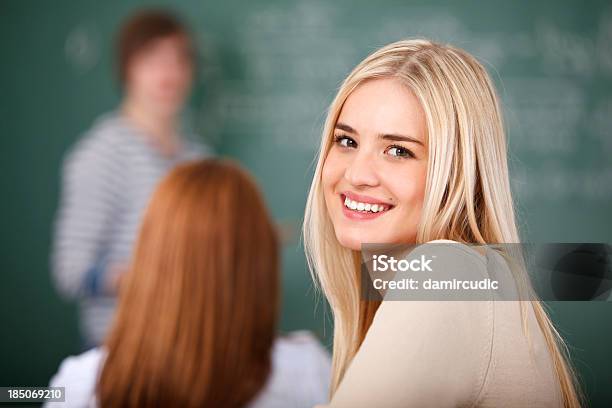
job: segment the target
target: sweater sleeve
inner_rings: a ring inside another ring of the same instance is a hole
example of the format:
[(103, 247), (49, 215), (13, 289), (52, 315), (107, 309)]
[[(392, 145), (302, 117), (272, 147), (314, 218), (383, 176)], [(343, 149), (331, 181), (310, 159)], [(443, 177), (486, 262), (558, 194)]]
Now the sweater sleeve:
[[(362, 407), (383, 406), (388, 408), (399, 407), (442, 407), (471, 406), (475, 404), (483, 390), (492, 355), (494, 310), (492, 301), (386, 301), (381, 304), (362, 344), (349, 367), (331, 402), (331, 407)], [(458, 248), (460, 260), (480, 274), (485, 267), (484, 261), (462, 249)]]
[(90, 134), (80, 141), (74, 149), (67, 155), (63, 165), (60, 203), (56, 217), (51, 262), (53, 278), (60, 293), (69, 298), (76, 298), (86, 295), (99, 293), (102, 285), (103, 272), (107, 269), (106, 247), (114, 219), (118, 213), (117, 208), (119, 199), (121, 171), (117, 145), (113, 139), (104, 134)]

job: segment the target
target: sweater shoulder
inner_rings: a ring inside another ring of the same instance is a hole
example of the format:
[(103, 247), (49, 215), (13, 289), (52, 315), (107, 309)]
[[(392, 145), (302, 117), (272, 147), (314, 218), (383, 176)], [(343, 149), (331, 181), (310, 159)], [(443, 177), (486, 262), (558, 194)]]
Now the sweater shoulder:
[(85, 407), (90, 405), (94, 397), (95, 393), (96, 384), (102, 362), (105, 356), (105, 351), (101, 348), (94, 348), (79, 355), (68, 357), (61, 362), (57, 373), (50, 379), (49, 387), (64, 387), (65, 391), (65, 403), (48, 403), (43, 406), (48, 407), (71, 406)]

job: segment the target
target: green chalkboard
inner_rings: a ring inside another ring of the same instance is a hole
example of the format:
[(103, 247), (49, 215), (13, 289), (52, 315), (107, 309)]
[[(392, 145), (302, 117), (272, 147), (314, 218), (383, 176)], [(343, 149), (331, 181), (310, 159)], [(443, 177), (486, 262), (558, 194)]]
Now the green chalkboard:
[[(312, 329), (330, 343), (332, 328), (326, 308), (313, 289), (300, 242), (300, 224), (326, 108), (345, 75), (367, 54), (386, 43), (405, 37), (424, 36), (461, 46), (479, 58), (493, 76), (502, 98), (511, 155), (511, 173), (524, 240), (539, 242), (612, 242), (612, 7), (606, 1), (544, 1), (540, 2), (464, 1), (235, 1), (211, 2), (189, 0), (165, 2), (186, 19), (197, 38), (199, 53), (198, 79), (185, 118), (218, 153), (236, 158), (252, 171), (261, 185), (274, 216), (284, 232), (283, 261), (284, 300), (281, 329)], [(58, 199), (59, 169), (63, 153), (100, 114), (114, 108), (121, 97), (113, 75), (113, 36), (125, 16), (150, 2), (122, 1), (95, 2), (90, 1), (3, 1), (0, 5), (0, 40), (3, 58), (0, 67), (0, 177), (2, 181), (0, 248), (0, 385), (45, 385), (63, 357), (79, 351), (75, 306), (61, 300), (51, 285), (48, 260), (53, 218)], [(612, 306), (608, 302), (550, 304), (552, 315), (567, 340), (592, 404), (604, 406), (612, 400)]]

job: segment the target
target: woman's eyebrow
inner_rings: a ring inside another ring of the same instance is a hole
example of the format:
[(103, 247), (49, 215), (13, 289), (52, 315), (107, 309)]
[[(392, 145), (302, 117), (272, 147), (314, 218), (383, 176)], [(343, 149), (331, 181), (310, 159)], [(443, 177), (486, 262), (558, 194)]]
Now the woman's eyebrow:
[(346, 124), (339, 122), (337, 122), (335, 126), (335, 128), (346, 131), (347, 132), (357, 134), (357, 131), (350, 126)]
[(411, 136), (394, 134), (380, 134), (379, 137), (380, 139), (394, 141), (399, 141), (410, 142), (418, 144), (422, 146), (424, 146), (423, 142)]
[[(423, 142), (411, 136), (396, 134), (381, 134), (377, 136), (382, 140), (397, 141), (401, 141), (415, 143), (424, 146)], [(354, 134), (359, 134), (356, 130), (350, 126), (346, 124), (341, 122), (336, 122), (335, 128)]]

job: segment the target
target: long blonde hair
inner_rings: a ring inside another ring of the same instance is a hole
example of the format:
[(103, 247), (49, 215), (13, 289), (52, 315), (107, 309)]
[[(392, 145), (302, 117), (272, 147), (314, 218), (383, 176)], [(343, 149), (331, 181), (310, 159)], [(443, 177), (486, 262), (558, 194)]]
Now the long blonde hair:
[(121, 288), (118, 311), (111, 331), (105, 342), (108, 353), (97, 387), (99, 407), (154, 406), (243, 407), (264, 387), (271, 370), (271, 351), (275, 335), (280, 294), (278, 242), (276, 232), (261, 195), (251, 177), (237, 165), (224, 160), (203, 160), (181, 165), (172, 171), (158, 186), (145, 213), (130, 269)]
[[(381, 78), (394, 78), (409, 88), (419, 100), (426, 115), (429, 151), (425, 196), (417, 237), (417, 244), (439, 239), (448, 239), (466, 243), (519, 243), (508, 172), (504, 127), (497, 94), (489, 76), (481, 64), (464, 50), (423, 39), (410, 39), (392, 43), (372, 53), (356, 67), (343, 82), (329, 109), (323, 132), (318, 161), (307, 202), (304, 224), (305, 249), (311, 272), (329, 301), (334, 316), (333, 369), (331, 392), (335, 392), (349, 364), (360, 346), (371, 323), (379, 303), (360, 300), (359, 253), (341, 246), (337, 240), (325, 205), (321, 182), (322, 169), (333, 138), (333, 130), (344, 103), (353, 90), (366, 81)], [(551, 354), (565, 407), (579, 407), (581, 398), (574, 372), (567, 360), (567, 348), (540, 302), (533, 299), (530, 302)], [(524, 271), (517, 279), (518, 285), (534, 299)], [(521, 300), (521, 312), (525, 331), (528, 302)]]

